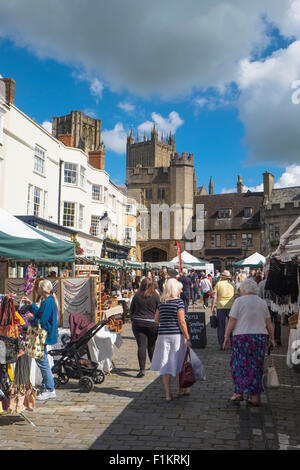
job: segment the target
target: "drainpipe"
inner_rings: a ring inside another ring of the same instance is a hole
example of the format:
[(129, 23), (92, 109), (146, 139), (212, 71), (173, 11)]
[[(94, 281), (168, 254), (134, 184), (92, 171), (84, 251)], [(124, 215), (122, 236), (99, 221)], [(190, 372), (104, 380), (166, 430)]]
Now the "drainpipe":
[(61, 190), (62, 172), (62, 168), (64, 161), (60, 160), (59, 163), (59, 184), (58, 201), (58, 225), (60, 225), (61, 215)]

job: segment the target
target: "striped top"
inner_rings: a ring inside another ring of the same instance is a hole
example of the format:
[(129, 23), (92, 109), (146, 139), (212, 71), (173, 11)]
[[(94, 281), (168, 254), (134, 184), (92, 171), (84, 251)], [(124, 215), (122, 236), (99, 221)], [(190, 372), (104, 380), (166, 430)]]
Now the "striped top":
[(184, 304), (181, 298), (175, 299), (169, 299), (164, 303), (160, 303), (158, 307), (160, 319), (158, 335), (163, 335), (182, 334), (178, 321), (177, 311), (180, 309), (184, 310)]

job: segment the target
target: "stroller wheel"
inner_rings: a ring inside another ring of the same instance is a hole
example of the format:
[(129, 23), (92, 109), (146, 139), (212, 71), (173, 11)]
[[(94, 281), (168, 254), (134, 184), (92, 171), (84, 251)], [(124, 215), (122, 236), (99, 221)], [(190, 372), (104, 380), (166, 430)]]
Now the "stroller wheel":
[(64, 385), (64, 384), (68, 383), (69, 379), (69, 377), (65, 374), (63, 374), (58, 377), (58, 378), (60, 382), (60, 384)]
[(90, 377), (86, 376), (84, 376), (80, 378), (79, 383), (79, 388), (81, 392), (85, 393), (89, 393), (93, 388), (94, 384), (93, 385), (93, 381)]
[(92, 377), (93, 381), (95, 384), (99, 384), (103, 383), (105, 379), (105, 375), (102, 371), (98, 370), (94, 376)]

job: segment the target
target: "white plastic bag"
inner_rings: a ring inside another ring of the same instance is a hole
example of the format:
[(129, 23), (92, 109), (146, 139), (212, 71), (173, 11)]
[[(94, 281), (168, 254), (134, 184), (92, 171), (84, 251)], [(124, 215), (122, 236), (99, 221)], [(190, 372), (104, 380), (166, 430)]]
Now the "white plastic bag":
[(202, 362), (194, 351), (190, 348), (190, 354), (191, 362), (196, 380), (206, 380), (206, 376), (204, 368)]

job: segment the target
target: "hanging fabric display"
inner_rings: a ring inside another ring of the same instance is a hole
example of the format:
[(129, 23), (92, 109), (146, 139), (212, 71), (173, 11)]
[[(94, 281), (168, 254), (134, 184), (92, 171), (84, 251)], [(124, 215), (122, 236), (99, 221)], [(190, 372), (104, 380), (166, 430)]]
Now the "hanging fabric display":
[(299, 285), (299, 270), (298, 263), (294, 260), (287, 262), (283, 262), (274, 257), (270, 261), (269, 273), (265, 288), (265, 297), (271, 301), (271, 310), (280, 313), (292, 313), (297, 312), (298, 307)]
[(22, 333), (22, 327), (25, 323), (15, 308), (14, 295), (0, 295), (0, 330), (1, 334), (0, 339), (0, 398), (2, 410), (12, 414), (15, 413), (20, 413), (26, 409), (32, 411), (35, 404), (36, 391), (30, 382), (30, 375), (31, 359), (24, 352), (24, 339)]

